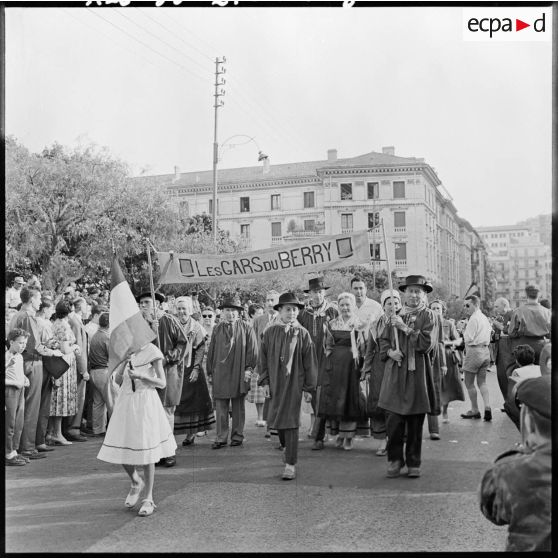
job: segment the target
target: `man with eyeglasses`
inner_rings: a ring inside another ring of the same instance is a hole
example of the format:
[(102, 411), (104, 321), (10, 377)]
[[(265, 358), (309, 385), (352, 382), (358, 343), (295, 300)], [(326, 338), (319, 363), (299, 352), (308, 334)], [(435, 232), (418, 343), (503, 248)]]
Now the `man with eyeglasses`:
[(475, 295), (471, 295), (465, 298), (464, 307), (465, 313), (469, 318), (463, 334), (465, 346), (465, 355), (462, 369), (464, 373), (465, 384), (471, 404), (471, 409), (460, 416), (465, 419), (480, 419), (481, 415), (478, 407), (477, 396), (477, 389), (475, 385), (475, 379), (484, 404), (484, 421), (492, 421), (492, 416), (489, 398), (489, 391), (486, 385), (486, 374), (490, 364), (490, 355), (489, 346), (492, 329), (491, 323), (480, 309), (480, 299)]

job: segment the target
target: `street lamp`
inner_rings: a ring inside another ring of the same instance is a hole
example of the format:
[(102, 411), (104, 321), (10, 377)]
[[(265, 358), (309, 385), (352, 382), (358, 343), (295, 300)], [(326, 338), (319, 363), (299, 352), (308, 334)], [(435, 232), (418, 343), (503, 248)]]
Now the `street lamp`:
[[(213, 232), (213, 239), (215, 247), (217, 246), (217, 179), (218, 163), (222, 158), (223, 150), (226, 146), (230, 149), (252, 142), (255, 144), (258, 150), (258, 162), (263, 161), (264, 169), (268, 168), (269, 162), (269, 157), (260, 148), (254, 137), (242, 134), (235, 134), (225, 140), (215, 149), (213, 171), (213, 205), (212, 210)], [(228, 144), (229, 140), (239, 137), (247, 138), (245, 142)]]

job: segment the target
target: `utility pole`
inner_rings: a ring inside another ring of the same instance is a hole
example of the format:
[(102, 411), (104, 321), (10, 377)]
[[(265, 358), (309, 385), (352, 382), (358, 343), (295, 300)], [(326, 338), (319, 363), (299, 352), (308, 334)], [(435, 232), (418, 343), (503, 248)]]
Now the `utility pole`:
[(214, 247), (217, 249), (217, 169), (219, 154), (219, 149), (217, 137), (218, 123), (218, 108), (224, 106), (224, 101), (220, 97), (225, 95), (225, 90), (219, 87), (225, 84), (225, 79), (218, 77), (227, 71), (222, 66), (226, 61), (224, 55), (220, 61), (219, 57), (215, 59), (215, 78), (214, 109), (214, 133), (213, 156), (213, 195), (212, 222)]

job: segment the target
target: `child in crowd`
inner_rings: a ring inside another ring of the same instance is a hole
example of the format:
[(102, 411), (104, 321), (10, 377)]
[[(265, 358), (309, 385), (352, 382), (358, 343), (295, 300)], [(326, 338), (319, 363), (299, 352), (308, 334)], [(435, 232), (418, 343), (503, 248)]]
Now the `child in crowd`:
[(15, 328), (8, 333), (9, 348), (5, 354), (5, 426), (6, 430), (5, 441), (5, 465), (12, 466), (23, 466), (29, 461), (17, 454), (24, 421), (24, 388), (30, 385), (29, 380), (25, 375), (22, 354), (26, 347), (29, 333), (23, 329)]
[(533, 349), (530, 345), (524, 344), (516, 347), (513, 352), (517, 368), (513, 370), (508, 383), (508, 394), (503, 406), (506, 413), (514, 423), (519, 431), (520, 427), (519, 416), (520, 412), (515, 402), (515, 396), (518, 385), (523, 381), (529, 378), (541, 377), (541, 370), (540, 365), (534, 365), (535, 353)]
[[(153, 493), (155, 464), (163, 458), (174, 456), (177, 447), (175, 439), (156, 389), (164, 389), (167, 385), (162, 363), (164, 354), (154, 345), (149, 342), (114, 370), (116, 384), (121, 385), (107, 429), (105, 437), (97, 458), (107, 462), (121, 464), (132, 481), (130, 491), (125, 501), (125, 507), (133, 508), (138, 502), (141, 493), (145, 487), (145, 497), (138, 512), (138, 516), (150, 516), (156, 507), (153, 501)], [(143, 467), (145, 482), (140, 476), (137, 471), (138, 466)]]

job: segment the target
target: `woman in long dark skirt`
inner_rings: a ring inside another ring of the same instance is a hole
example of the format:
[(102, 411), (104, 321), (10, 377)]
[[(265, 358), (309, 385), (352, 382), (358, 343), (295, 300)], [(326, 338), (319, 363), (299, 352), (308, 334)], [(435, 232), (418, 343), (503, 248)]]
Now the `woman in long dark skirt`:
[(459, 365), (461, 361), (461, 354), (455, 348), (462, 344), (462, 339), (453, 320), (445, 319), (446, 307), (444, 302), (440, 300), (433, 300), (430, 305), (430, 309), (442, 316), (443, 338), (447, 372), (442, 374), (441, 387), (442, 422), (448, 422), (448, 406), (451, 401), (465, 401), (464, 389), (460, 378), (459, 369)]
[(377, 456), (383, 456), (387, 455), (386, 416), (385, 411), (378, 406), (379, 395), (384, 375), (385, 363), (380, 360), (378, 340), (393, 314), (398, 314), (402, 307), (400, 293), (395, 290), (391, 291), (387, 289), (381, 293), (380, 303), (385, 313), (371, 326), (369, 340), (367, 346), (363, 369), (368, 387), (366, 412), (370, 419), (370, 430), (373, 437), (382, 441), (376, 452)]
[(326, 363), (318, 412), (318, 416), (324, 417), (330, 434), (337, 435), (336, 447), (351, 451), (354, 434), (368, 434), (369, 429), (366, 414), (366, 401), (360, 387), (361, 373), (365, 347), (358, 332), (365, 327), (355, 314), (356, 304), (354, 295), (350, 293), (341, 293), (338, 297), (339, 317), (331, 320), (326, 333)]

